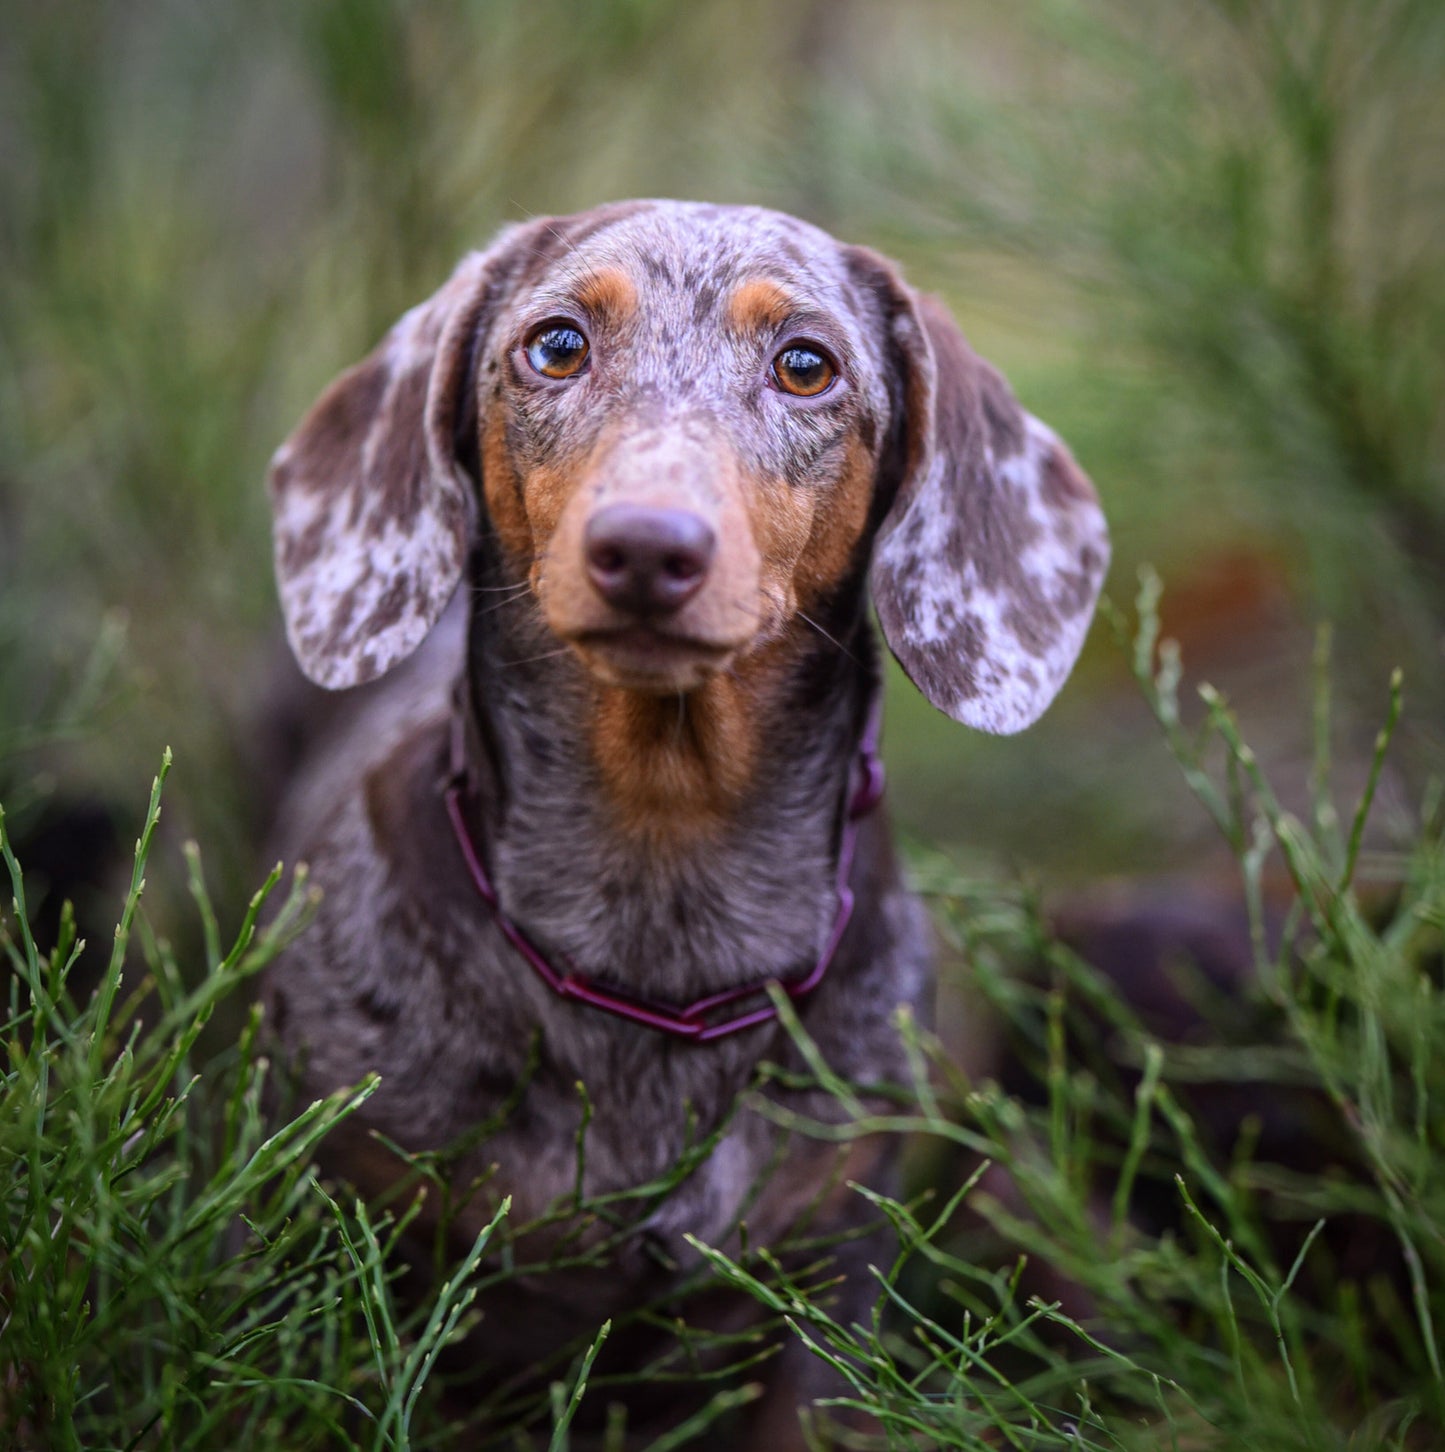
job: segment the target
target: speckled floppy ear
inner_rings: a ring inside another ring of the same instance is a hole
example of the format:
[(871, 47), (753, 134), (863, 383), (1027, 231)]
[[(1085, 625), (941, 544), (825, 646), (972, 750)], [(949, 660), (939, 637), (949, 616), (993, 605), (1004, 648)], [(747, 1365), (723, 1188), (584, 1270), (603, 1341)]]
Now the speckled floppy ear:
[(456, 457), (457, 430), (462, 417), (471, 358), (487, 313), (501, 290), (501, 275), (534, 227), (514, 229), (487, 252), (467, 255), (436, 295), (405, 314), (370, 355), (333, 382), (272, 460), (269, 483), (272, 504), (275, 566), (290, 645), (307, 676), (333, 690), (358, 685), (378, 677), (415, 650), (445, 608), (462, 574), (477, 507), (474, 485)]
[(1014, 733), (1032, 724), (1055, 698), (1082, 646), (1109, 561), (1108, 533), (1096, 492), (1056, 434), (1020, 407), (1000, 375), (972, 351), (940, 302), (908, 290), (885, 259), (855, 249), (852, 263), (883, 308), (899, 375), (896, 402), (904, 416), (895, 497), (876, 538), (871, 575), (873, 597), (885, 639), (909, 677), (932, 704), (963, 724), (994, 733)]

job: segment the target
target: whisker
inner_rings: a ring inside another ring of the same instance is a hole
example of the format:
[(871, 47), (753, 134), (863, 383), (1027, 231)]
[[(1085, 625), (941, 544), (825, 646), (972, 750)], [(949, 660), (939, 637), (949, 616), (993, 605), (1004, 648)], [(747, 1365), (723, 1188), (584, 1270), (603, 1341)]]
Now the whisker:
[(859, 664), (854, 654), (843, 645), (817, 622), (800, 609), (796, 611), (797, 616), (837, 649), (848, 659), (855, 664)]
[[(524, 206), (515, 198), (509, 198), (509, 203), (521, 212), (526, 221), (535, 221), (540, 220), (540, 214), (534, 212)], [(557, 240), (574, 252), (578, 251), (576, 246), (550, 223), (545, 223), (546, 230), (550, 232)]]
[(551, 223), (545, 223), (544, 226), (549, 233), (575, 256), (580, 256), (580, 250), (570, 239), (566, 237)]
[(498, 662), (502, 667), (507, 668), (535, 663), (543, 661), (567, 654), (572, 650), (570, 646), (564, 645), (559, 648), (530, 657), (520, 659)]
[[(559, 260), (555, 264), (557, 276), (554, 280), (564, 288), (578, 284), (584, 275), (581, 250), (573, 241), (549, 222), (544, 224), (545, 230), (571, 254)], [(526, 221), (539, 221), (540, 217), (513, 199), (512, 203), (523, 215)], [(527, 249), (533, 257), (543, 256), (543, 247), (533, 245)]]
[(490, 586), (484, 586), (474, 585), (469, 587), (472, 594), (511, 592), (521, 592), (526, 590), (530, 587), (527, 581), (521, 581), (510, 584)]
[(509, 605), (529, 603), (524, 593), (514, 595), (488, 605), (485, 609), (476, 612), (476, 618), (483, 618)]

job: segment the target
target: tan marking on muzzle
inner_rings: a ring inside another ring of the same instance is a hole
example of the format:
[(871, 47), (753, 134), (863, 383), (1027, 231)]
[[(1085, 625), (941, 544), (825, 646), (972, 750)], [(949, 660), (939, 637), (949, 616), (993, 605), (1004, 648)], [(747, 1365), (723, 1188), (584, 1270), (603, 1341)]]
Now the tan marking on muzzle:
[(813, 512), (808, 539), (792, 573), (797, 606), (809, 611), (840, 586), (852, 567), (867, 525), (875, 486), (877, 464), (873, 453), (856, 435), (848, 442), (845, 466), (826, 500)]
[(761, 589), (768, 602), (768, 626), (771, 631), (786, 627), (800, 608), (808, 611), (835, 590), (845, 578), (867, 525), (876, 465), (872, 454), (856, 436), (848, 445), (846, 462), (840, 476), (824, 494), (782, 478), (763, 476), (751, 478), (747, 492), (749, 519), (763, 559)]
[(555, 460), (524, 474), (516, 467), (507, 438), (503, 409), (490, 409), (481, 442), (484, 491), (489, 517), (505, 550), (526, 573), (535, 592), (543, 599), (544, 565), (559, 524), (592, 473), (596, 452)]
[(526, 506), (522, 481), (514, 465), (512, 453), (507, 442), (503, 407), (484, 409), (484, 423), (480, 444), (483, 490), (489, 519), (507, 553), (519, 564), (530, 566), (535, 559), (534, 534)]

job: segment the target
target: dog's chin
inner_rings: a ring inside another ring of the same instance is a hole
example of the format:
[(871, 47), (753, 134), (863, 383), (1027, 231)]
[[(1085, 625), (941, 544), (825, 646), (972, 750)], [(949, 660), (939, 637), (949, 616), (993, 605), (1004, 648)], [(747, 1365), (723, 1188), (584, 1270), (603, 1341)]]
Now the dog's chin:
[(717, 643), (692, 637), (672, 635), (641, 625), (618, 629), (587, 631), (569, 640), (590, 674), (602, 684), (643, 694), (664, 695), (691, 692), (728, 667), (738, 651), (736, 643)]

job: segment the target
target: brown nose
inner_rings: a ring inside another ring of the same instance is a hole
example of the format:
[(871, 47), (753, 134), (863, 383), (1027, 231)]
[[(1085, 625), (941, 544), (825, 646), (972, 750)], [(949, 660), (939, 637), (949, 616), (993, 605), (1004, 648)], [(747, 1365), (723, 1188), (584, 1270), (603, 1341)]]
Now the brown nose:
[(676, 611), (701, 588), (714, 555), (716, 542), (712, 529), (704, 520), (687, 510), (620, 503), (604, 507), (591, 517), (585, 530), (585, 556), (589, 576), (601, 596), (616, 608), (638, 615), (659, 615)]

